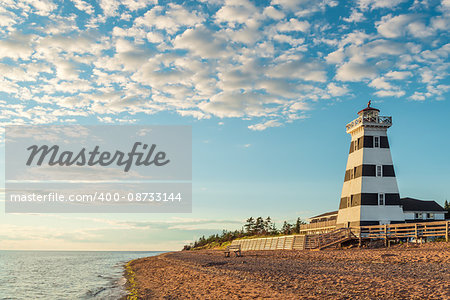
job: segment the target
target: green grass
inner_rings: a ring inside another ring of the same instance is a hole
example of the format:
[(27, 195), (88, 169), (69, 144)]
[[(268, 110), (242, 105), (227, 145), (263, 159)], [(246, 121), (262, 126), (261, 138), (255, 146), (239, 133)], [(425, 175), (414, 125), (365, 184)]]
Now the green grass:
[(135, 278), (135, 273), (130, 264), (134, 261), (129, 261), (125, 266), (127, 282), (127, 292), (128, 290), (127, 300), (136, 300), (138, 299), (138, 295), (137, 286)]

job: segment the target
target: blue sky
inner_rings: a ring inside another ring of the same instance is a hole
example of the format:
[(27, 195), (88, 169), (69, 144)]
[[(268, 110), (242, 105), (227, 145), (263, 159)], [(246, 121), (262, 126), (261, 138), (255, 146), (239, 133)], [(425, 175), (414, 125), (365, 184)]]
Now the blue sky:
[(27, 1), (2, 1), (0, 8), (0, 119), (1, 125), (16, 124), (187, 124), (193, 126), (193, 214), (75, 215), (7, 215), (0, 212), (0, 249), (28, 249), (159, 250), (176, 249), (202, 234), (209, 234), (225, 228), (238, 229), (247, 216), (269, 215), (279, 222), (337, 209), (350, 140), (344, 127), (370, 99), (383, 115), (392, 115), (394, 125), (389, 131), (394, 163), (401, 195), (442, 202), (450, 197), (449, 126), (448, 122), (450, 81), (448, 75), (450, 4), (449, 0), (437, 1), (368, 0), (354, 1), (174, 1), (48, 1), (31, 0)]

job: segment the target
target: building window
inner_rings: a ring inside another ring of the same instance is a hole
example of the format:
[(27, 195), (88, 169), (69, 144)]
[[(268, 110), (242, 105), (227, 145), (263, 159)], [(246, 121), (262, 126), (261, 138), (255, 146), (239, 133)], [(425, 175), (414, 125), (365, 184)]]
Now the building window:
[(385, 202), (384, 195), (385, 197), (384, 193), (379, 193), (378, 195), (378, 199), (379, 205), (385, 205)]
[(434, 213), (427, 213), (426, 215), (427, 219), (434, 219)]
[(384, 176), (382, 174), (382, 165), (377, 165), (376, 168), (376, 177), (380, 177)]
[(354, 141), (354, 151), (357, 151), (358, 149), (358, 139)]
[(380, 137), (378, 136), (374, 136), (374, 146), (375, 148), (379, 148), (380, 146)]
[(423, 219), (423, 214), (421, 213), (415, 213), (415, 219)]
[(350, 198), (349, 196), (347, 199), (347, 207), (351, 207), (352, 206), (352, 202), (353, 196), (352, 194)]

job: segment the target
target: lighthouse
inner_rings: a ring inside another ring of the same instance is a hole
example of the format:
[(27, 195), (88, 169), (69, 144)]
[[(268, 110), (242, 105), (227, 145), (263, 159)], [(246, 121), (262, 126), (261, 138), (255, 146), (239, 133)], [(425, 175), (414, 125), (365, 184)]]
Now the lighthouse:
[(358, 112), (358, 117), (346, 125), (346, 132), (351, 135), (351, 141), (336, 224), (339, 227), (363, 226), (389, 224), (406, 222), (402, 208), (387, 134), (387, 130), (392, 124), (392, 116), (380, 116), (378, 109), (371, 107), (370, 100), (367, 107)]

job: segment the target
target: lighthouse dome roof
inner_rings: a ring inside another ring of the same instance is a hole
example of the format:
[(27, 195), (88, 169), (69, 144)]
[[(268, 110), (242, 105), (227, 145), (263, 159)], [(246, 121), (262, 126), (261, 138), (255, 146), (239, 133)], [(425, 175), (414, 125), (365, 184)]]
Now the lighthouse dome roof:
[(373, 111), (380, 112), (380, 110), (372, 107), (369, 105), (371, 105), (371, 101), (369, 101), (367, 107), (358, 112), (358, 114), (360, 114), (364, 112)]

